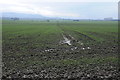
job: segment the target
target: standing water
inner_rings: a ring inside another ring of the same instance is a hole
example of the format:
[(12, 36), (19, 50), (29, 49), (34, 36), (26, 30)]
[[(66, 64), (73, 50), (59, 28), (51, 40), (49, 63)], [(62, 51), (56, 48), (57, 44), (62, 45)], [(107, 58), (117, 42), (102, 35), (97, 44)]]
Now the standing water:
[(69, 45), (73, 45), (71, 44), (71, 40), (70, 40), (65, 36), (63, 35), (64, 40), (63, 43), (65, 43)]

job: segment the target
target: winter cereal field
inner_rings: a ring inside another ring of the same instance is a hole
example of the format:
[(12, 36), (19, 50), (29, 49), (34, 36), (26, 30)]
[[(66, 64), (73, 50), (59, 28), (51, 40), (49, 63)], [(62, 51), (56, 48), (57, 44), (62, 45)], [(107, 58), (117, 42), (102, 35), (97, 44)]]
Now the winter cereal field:
[(100, 78), (114, 78), (118, 76), (117, 70), (118, 58), (118, 22), (116, 21), (81, 21), (63, 20), (59, 20), (41, 21), (37, 21), (23, 20), (25, 21), (20, 20), (16, 21), (8, 20), (3, 20), (2, 26), (2, 34), (3, 38), (2, 42), (3, 58), (3, 77), (21, 78), (61, 78), (59, 77), (68, 78)]

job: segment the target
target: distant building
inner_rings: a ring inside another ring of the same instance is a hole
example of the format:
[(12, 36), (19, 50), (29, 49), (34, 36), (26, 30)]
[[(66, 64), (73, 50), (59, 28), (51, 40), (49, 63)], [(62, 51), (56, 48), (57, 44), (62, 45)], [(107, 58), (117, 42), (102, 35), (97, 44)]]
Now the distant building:
[(111, 17), (107, 17), (109, 18), (104, 18), (104, 20), (113, 20), (113, 18)]
[(15, 18), (17, 17), (13, 18), (10, 18), (15, 21), (15, 20), (19, 20), (19, 18)]
[(78, 20), (72, 20), (75, 21), (80, 21)]

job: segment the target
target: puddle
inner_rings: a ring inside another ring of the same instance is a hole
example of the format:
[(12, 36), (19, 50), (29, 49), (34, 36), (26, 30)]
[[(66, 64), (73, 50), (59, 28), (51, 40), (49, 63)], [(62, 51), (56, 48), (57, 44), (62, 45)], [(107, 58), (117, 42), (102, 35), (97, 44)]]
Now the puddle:
[(77, 47), (74, 47), (74, 49), (77, 49)]
[(66, 36), (63, 35), (64, 41), (63, 39), (63, 43), (65, 43), (69, 45), (73, 45), (71, 44), (71, 40), (69, 40)]
[(70, 49), (72, 50), (76, 50), (78, 48), (76, 47), (72, 48)]
[(72, 38), (71, 39), (75, 40), (75, 38), (70, 35), (68, 35)]
[(89, 47), (87, 47), (87, 49), (92, 49)]
[(83, 43), (79, 41), (78, 43), (81, 45), (85, 45)]
[(92, 49), (89, 47), (85, 48), (82, 48), (82, 50), (88, 49)]
[(81, 48), (84, 50), (85, 50), (85, 48)]
[[(70, 35), (68, 36), (71, 37), (71, 40), (68, 38), (63, 34), (62, 35), (64, 40), (60, 41), (60, 44), (64, 44), (73, 45), (71, 44), (72, 40), (75, 40), (75, 38)], [(86, 47), (83, 45), (85, 44), (80, 41), (76, 42), (81, 45), (81, 49), (84, 50), (90, 50), (92, 48), (88, 47), (90, 46)], [(71, 50), (73, 51), (79, 49), (78, 47), (72, 47)], [(47, 49), (47, 51), (48, 51), (48, 50)]]
[(83, 45), (83, 43), (80, 43), (80, 45)]
[(56, 49), (48, 49), (46, 50), (45, 51), (45, 52), (54, 51)]

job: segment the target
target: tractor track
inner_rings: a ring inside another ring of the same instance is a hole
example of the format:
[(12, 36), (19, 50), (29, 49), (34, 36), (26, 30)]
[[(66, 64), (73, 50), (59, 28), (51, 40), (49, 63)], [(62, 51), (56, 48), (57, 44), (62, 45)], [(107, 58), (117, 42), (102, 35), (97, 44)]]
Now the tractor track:
[(92, 41), (96, 41), (96, 40), (82, 33), (75, 31), (74, 32), (74, 33), (79, 35), (81, 37), (80, 40), (84, 40), (88, 41), (88, 40)]

